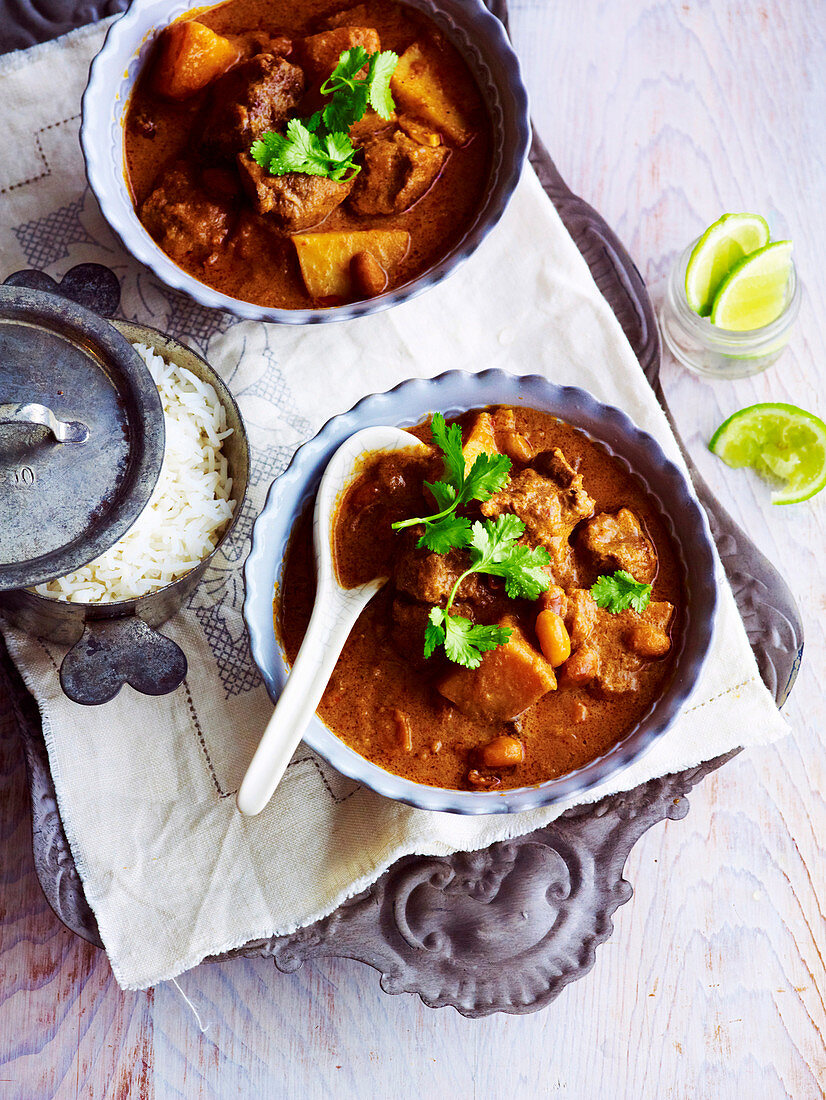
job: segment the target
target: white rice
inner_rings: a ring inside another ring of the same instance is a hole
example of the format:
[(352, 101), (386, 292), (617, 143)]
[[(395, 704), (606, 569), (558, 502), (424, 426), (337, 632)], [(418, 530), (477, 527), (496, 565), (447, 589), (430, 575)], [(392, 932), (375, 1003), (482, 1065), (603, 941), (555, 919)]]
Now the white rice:
[(233, 432), (227, 426), (225, 410), (212, 385), (201, 381), (191, 372), (166, 361), (155, 349), (143, 344), (133, 344), (149, 369), (162, 399), (166, 436), (164, 459), (157, 484), (145, 508), (129, 531), (109, 550), (79, 570), (35, 587), (34, 592), (69, 602), (97, 603), (126, 600), (152, 593), (184, 576), (213, 550), (236, 505), (230, 498), (232, 484), (226, 459), (222, 453), (222, 441)]

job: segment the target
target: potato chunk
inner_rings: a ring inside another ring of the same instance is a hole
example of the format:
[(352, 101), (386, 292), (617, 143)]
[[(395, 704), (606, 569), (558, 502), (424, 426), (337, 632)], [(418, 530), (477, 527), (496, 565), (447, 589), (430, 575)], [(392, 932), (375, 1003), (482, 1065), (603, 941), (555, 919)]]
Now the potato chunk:
[(239, 52), (237, 46), (199, 22), (193, 20), (174, 23), (163, 31), (159, 39), (153, 75), (154, 90), (159, 94), (171, 99), (184, 99), (200, 91), (238, 60)]
[(499, 453), (495, 437), (493, 418), (488, 412), (482, 412), (477, 417), (469, 431), (463, 446), (463, 452), (466, 470), (470, 469), (478, 455), (484, 453), (494, 455)]
[(346, 299), (352, 296), (354, 290), (351, 271), (351, 261), (357, 253), (366, 252), (373, 256), (387, 273), (392, 284), (392, 275), (409, 251), (410, 233), (400, 230), (367, 230), (300, 234), (292, 236), (307, 291), (315, 298), (337, 297)]
[(511, 628), (512, 633), (507, 643), (484, 653), (478, 668), (472, 670), (459, 665), (446, 674), (438, 684), (438, 691), (467, 716), (484, 720), (501, 721), (515, 718), (557, 685), (553, 667), (530, 643), (513, 619), (505, 618), (500, 625)]
[(454, 99), (450, 85), (443, 77), (436, 58), (424, 52), (419, 43), (414, 42), (400, 58), (391, 81), (391, 90), (397, 105), (405, 111), (429, 124), (455, 145), (463, 145), (471, 138), (473, 131), (460, 107)]

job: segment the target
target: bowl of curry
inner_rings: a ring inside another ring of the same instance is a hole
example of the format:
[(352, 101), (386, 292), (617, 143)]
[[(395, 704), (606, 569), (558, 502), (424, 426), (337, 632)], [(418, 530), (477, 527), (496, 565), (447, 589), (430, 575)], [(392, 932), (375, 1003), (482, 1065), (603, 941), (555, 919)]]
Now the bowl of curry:
[(253, 655), (274, 700), (278, 697), (304, 634), (316, 593), (311, 536), (312, 504), (321, 473), (336, 447), (359, 428), (385, 423), (409, 428), (428, 447), (366, 456), (338, 503), (331, 533), (339, 582), (350, 588), (381, 575), (389, 580), (363, 611), (346, 643), (305, 740), (339, 770), (387, 796), (427, 809), (469, 813), (518, 812), (570, 798), (625, 768), (670, 728), (696, 684), (711, 642), (716, 602), (714, 554), (707, 522), (684, 475), (624, 413), (573, 387), (559, 387), (542, 378), (491, 370), (475, 374), (453, 371), (434, 379), (408, 381), (385, 394), (373, 395), (328, 423), (274, 483), (254, 529), (247, 565), (245, 612)]
[(92, 65), (83, 103), (81, 138), (89, 182), (107, 220), (129, 251), (168, 285), (206, 305), (252, 319), (299, 324), (341, 320), (387, 308), (437, 283), (474, 251), (501, 216), (517, 184), (529, 147), (528, 107), (517, 61), (500, 22), (477, 0), (364, 0), (230, 0), (211, 8), (194, 1), (136, 0), (113, 26)]

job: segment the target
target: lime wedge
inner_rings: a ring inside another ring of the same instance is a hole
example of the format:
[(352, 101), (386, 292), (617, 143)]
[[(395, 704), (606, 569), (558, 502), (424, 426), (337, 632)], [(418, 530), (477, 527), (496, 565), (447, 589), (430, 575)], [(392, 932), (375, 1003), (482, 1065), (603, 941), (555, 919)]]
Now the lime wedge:
[(782, 403), (761, 403), (744, 408), (727, 419), (715, 432), (709, 444), (709, 449), (731, 467), (751, 467), (760, 475), (779, 487), (772, 494), (772, 504), (790, 504), (807, 500), (826, 486), (826, 424), (816, 416), (793, 405)]
[(710, 319), (715, 326), (731, 331), (750, 331), (764, 327), (779, 317), (785, 306), (791, 263), (792, 241), (778, 241), (767, 245), (746, 256), (735, 265), (721, 285), (713, 301)]
[(759, 215), (746, 213), (730, 213), (724, 215), (709, 227), (692, 250), (686, 270), (685, 286), (688, 305), (695, 312), (702, 316), (708, 316), (718, 289), (731, 270), (745, 255), (763, 247), (768, 243), (770, 235), (766, 220)]

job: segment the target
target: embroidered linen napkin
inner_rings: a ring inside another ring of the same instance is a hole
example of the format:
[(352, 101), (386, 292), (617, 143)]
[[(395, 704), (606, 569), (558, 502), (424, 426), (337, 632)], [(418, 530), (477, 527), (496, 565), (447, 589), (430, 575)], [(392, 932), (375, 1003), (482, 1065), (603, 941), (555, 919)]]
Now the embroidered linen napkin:
[[(126, 988), (143, 988), (178, 974), (210, 955), (314, 921), (365, 887), (402, 855), (471, 850), (543, 826), (567, 806), (507, 817), (474, 818), (420, 811), (386, 800), (336, 773), (302, 744), (270, 806), (258, 819), (243, 819), (232, 798), (272, 708), (247, 648), (242, 616), (242, 568), (253, 522), (272, 478), (283, 470), (295, 448), (335, 413), (408, 377), (457, 368), (539, 372), (556, 382), (576, 384), (623, 408), (678, 462), (682, 460), (667, 423), (615, 318), (599, 293), (581, 256), (529, 169), (504, 218), (476, 254), (444, 284), (392, 311), (344, 324), (299, 329), (246, 322), (201, 307), (165, 287), (124, 252), (102, 218), (86, 183), (77, 138), (81, 95), (91, 59), (102, 43), (105, 27), (100, 25), (0, 61), (3, 147), (15, 154), (0, 161), (0, 271), (39, 266), (58, 277), (80, 261), (109, 265), (121, 279), (123, 316), (154, 325), (196, 348), (222, 373), (238, 400), (250, 434), (252, 465), (249, 495), (234, 537), (182, 612), (163, 629), (186, 650), (191, 673), (171, 696), (149, 699), (126, 688), (106, 706), (84, 709), (62, 696), (56, 670), (64, 653), (60, 647), (4, 628), (9, 649), (39, 704), (62, 820), (117, 980)], [(721, 603), (713, 652), (689, 706), (675, 727), (627, 771), (580, 799), (591, 801), (744, 745), (768, 742), (787, 731), (760, 679), (728, 586), (720, 567)]]

